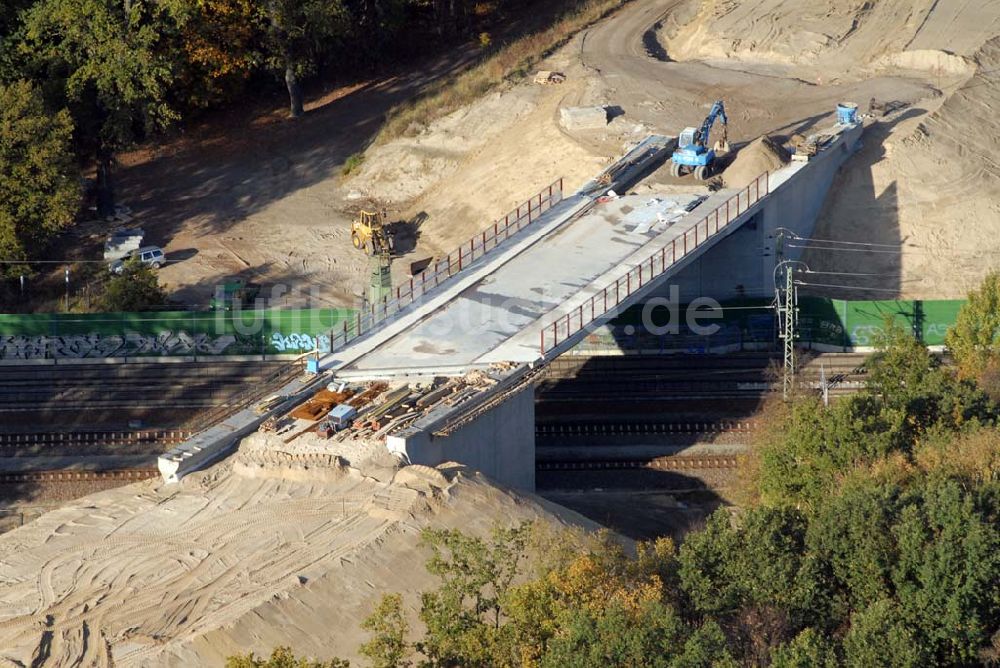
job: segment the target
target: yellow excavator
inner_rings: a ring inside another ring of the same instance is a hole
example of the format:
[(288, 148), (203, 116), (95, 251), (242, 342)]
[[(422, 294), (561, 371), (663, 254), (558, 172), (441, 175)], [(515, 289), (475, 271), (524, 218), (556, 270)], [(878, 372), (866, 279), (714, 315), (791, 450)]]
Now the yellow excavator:
[(391, 240), (385, 225), (385, 211), (372, 211), (362, 210), (352, 224), (351, 231), (351, 238), (353, 246), (369, 255), (376, 256), (388, 256), (391, 251)]
[(361, 210), (352, 224), (351, 231), (352, 244), (357, 249), (362, 250), (370, 257), (370, 281), (367, 299), (372, 305), (386, 302), (392, 294), (391, 268), (391, 254), (392, 248), (391, 237), (385, 225), (386, 213), (384, 209), (371, 211)]

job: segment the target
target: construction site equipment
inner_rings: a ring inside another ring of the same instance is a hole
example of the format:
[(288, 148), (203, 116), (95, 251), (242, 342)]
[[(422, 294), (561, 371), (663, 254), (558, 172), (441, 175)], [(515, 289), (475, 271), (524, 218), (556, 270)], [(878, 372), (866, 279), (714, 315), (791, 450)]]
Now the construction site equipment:
[(348, 404), (339, 404), (330, 411), (327, 417), (326, 422), (336, 431), (340, 431), (349, 427), (358, 413), (357, 409)]
[(391, 269), (391, 261), (392, 241), (385, 224), (385, 211), (371, 211), (361, 210), (352, 225), (351, 234), (353, 247), (365, 251), (370, 257), (370, 278), (368, 299), (370, 304), (376, 305), (386, 300), (392, 292)]
[(847, 102), (842, 102), (837, 105), (837, 115), (838, 123), (845, 125), (855, 125), (857, 121), (858, 104)]
[(370, 258), (370, 277), (368, 298), (371, 305), (376, 306), (387, 302), (393, 292), (391, 274), (391, 259), (388, 253), (384, 253)]
[[(679, 177), (686, 173), (693, 173), (698, 180), (705, 180), (711, 176), (714, 170), (717, 155), (728, 153), (730, 149), (728, 142), (728, 121), (723, 101), (719, 100), (715, 102), (700, 128), (688, 127), (683, 130), (678, 139), (678, 147), (672, 155), (671, 173), (675, 177)], [(716, 119), (721, 119), (722, 129), (722, 137), (712, 149), (708, 147), (709, 136)]]
[(370, 211), (362, 210), (352, 224), (351, 233), (352, 244), (356, 249), (363, 250), (369, 255), (375, 256), (384, 254), (388, 256), (391, 252), (391, 240), (384, 222), (385, 216), (385, 211)]

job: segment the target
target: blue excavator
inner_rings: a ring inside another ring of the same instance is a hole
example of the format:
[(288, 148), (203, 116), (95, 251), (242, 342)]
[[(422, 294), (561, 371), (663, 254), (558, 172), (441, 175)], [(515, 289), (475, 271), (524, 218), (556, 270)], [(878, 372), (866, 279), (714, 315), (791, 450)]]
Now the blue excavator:
[[(713, 174), (717, 155), (727, 153), (729, 149), (727, 134), (728, 121), (723, 101), (719, 100), (715, 102), (700, 128), (688, 127), (683, 130), (678, 139), (678, 147), (672, 155), (671, 173), (675, 178), (692, 172), (698, 180), (706, 180)], [(718, 118), (722, 126), (722, 138), (711, 148), (707, 145), (711, 129)]]

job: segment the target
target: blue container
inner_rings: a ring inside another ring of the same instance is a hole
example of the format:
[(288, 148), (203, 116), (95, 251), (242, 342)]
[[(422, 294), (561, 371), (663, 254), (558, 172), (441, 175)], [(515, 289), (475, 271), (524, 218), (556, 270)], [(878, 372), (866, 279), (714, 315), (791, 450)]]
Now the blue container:
[(857, 123), (857, 114), (858, 106), (854, 103), (838, 103), (837, 110), (838, 123), (846, 125), (853, 125)]
[(306, 371), (309, 373), (315, 374), (319, 373), (319, 361), (315, 359), (307, 359), (306, 366)]

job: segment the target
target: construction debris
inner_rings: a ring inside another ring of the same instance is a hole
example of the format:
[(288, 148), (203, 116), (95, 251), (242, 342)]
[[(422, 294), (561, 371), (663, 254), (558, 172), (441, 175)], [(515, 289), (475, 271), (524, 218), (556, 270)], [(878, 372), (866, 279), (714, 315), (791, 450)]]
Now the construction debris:
[(335, 392), (328, 389), (321, 389), (310, 399), (293, 410), (290, 414), (292, 418), (314, 422), (323, 418), (336, 405), (345, 402), (355, 394), (351, 391)]
[(374, 400), (388, 388), (388, 384), (383, 382), (373, 383), (366, 389), (345, 403), (355, 408), (360, 409), (369, 403)]
[[(387, 382), (372, 382), (363, 387), (351, 387), (335, 381), (283, 417), (273, 416), (260, 426), (259, 432), (288, 433), (283, 442), (289, 443), (310, 432), (315, 432), (323, 438), (335, 441), (375, 439), (380, 440), (435, 410), (448, 409), (465, 404), (496, 385), (499, 378), (516, 365), (501, 362), (486, 369), (471, 371), (462, 377), (441, 377), (415, 384), (404, 384), (391, 387)], [(351, 412), (350, 419), (335, 425), (328, 424), (332, 410), (351, 407), (356, 413)], [(278, 397), (272, 397), (262, 403), (273, 407)]]
[(608, 117), (607, 108), (600, 106), (593, 107), (570, 107), (560, 109), (560, 123), (565, 129), (570, 131), (577, 130), (602, 129), (606, 127), (608, 122)]
[(130, 229), (122, 228), (118, 228), (109, 235), (104, 247), (103, 259), (106, 261), (112, 261), (126, 257), (130, 253), (139, 249), (142, 245), (144, 234), (144, 230), (136, 228)]
[(550, 71), (539, 71), (534, 78), (534, 83), (542, 85), (557, 84), (563, 83), (566, 79), (566, 77), (563, 73)]
[(258, 403), (254, 408), (255, 414), (262, 415), (268, 412), (286, 400), (288, 398), (283, 395), (273, 395)]

